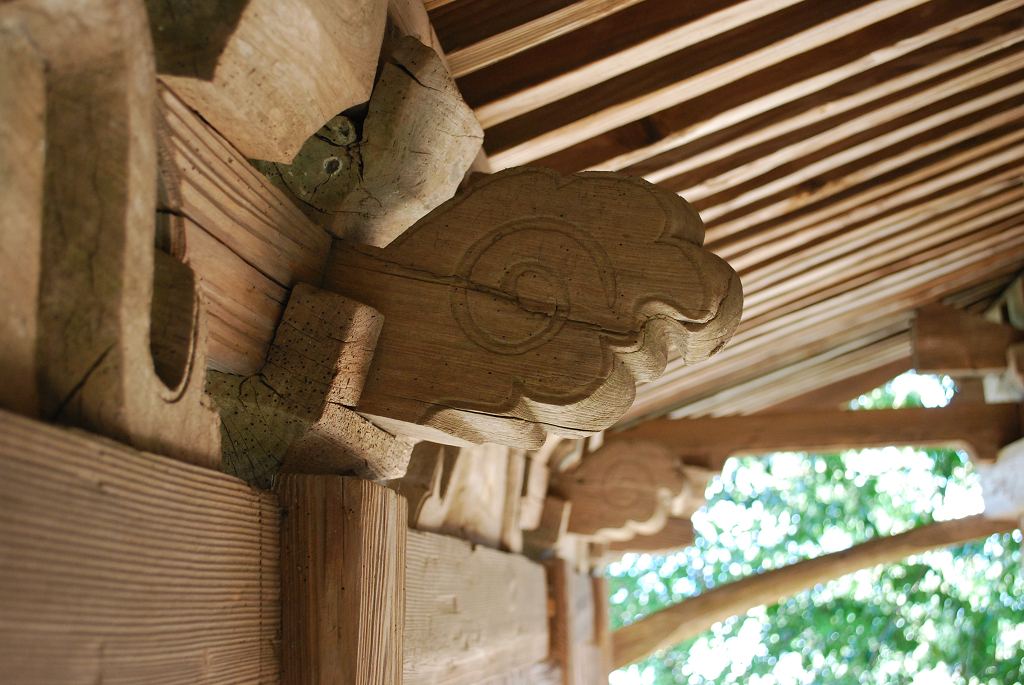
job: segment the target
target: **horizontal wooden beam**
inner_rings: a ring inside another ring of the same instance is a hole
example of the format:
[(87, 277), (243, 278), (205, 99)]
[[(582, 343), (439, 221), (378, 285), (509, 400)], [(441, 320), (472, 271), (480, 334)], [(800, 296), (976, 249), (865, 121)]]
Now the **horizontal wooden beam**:
[[(490, 155), (490, 160), (495, 169), (525, 164), (664, 109), (692, 99), (768, 67), (823, 45), (921, 4), (927, 0), (898, 0), (894, 2), (875, 2), (829, 20), (761, 49), (746, 54), (732, 61), (638, 97), (609, 107), (565, 125), (533, 137), (527, 141)], [(485, 129), (495, 124), (493, 114), (482, 107), (475, 110)]]
[(912, 342), (914, 358), (914, 368), (921, 373), (943, 373), (958, 376), (973, 376), (1002, 372), (1007, 366), (1007, 347), (1024, 339), (1024, 333), (1006, 324), (992, 323), (981, 316), (936, 303), (921, 308), (913, 321), (912, 329)]
[(279, 539), (277, 498), (221, 473), (142, 452), (79, 431), (55, 427), (0, 411), (0, 467), (5, 477), (0, 510), (0, 683), (24, 685), (82, 682), (110, 682), (161, 685), (204, 683), (275, 682), (280, 669)]
[(784, 598), (859, 570), (886, 563), (895, 563), (913, 555), (1014, 530), (1019, 526), (1017, 521), (991, 520), (978, 515), (960, 519), (930, 524), (893, 536), (875, 539), (848, 549), (772, 570), (712, 589), (646, 617), (612, 634), (614, 668), (622, 668), (642, 659), (660, 649), (668, 649), (711, 628), (716, 623), (746, 612), (757, 606), (774, 604)]
[(1021, 417), (1018, 405), (953, 405), (943, 408), (910, 408), (894, 410), (840, 410), (691, 419), (656, 419), (608, 436), (607, 440), (646, 440), (663, 443), (690, 464), (719, 471), (730, 456), (765, 454), (780, 451), (832, 451), (890, 446), (954, 446), (965, 449), (976, 460), (993, 461), (1001, 447), (1021, 437)]
[(582, 0), (528, 22), (524, 23), (463, 48), (450, 52), (448, 56), (452, 77), (458, 78), (478, 70), (565, 34), (579, 29), (635, 4), (642, 0)]
[[(962, 16), (890, 45), (886, 45), (849, 62), (748, 101), (702, 121), (689, 123), (651, 144), (592, 165), (592, 169), (625, 170), (659, 183), (770, 140), (793, 132), (826, 116), (834, 117), (946, 73), (1020, 42), (1024, 32), (1016, 30), (977, 45), (971, 45), (944, 58), (908, 72), (900, 68), (899, 59), (919, 49), (942, 41), (1023, 5), (1023, 0), (1005, 0)], [(890, 65), (894, 77), (850, 94), (828, 99), (824, 102), (760, 127), (749, 133), (733, 137), (710, 149), (676, 159), (668, 153), (703, 137), (810, 96), (817, 99), (819, 93), (828, 94), (832, 86), (886, 64)]]
[(476, 108), (477, 115), (485, 129), (625, 73), (702, 41), (709, 39), (794, 4), (799, 0), (746, 0), (738, 4), (705, 16), (616, 53), (594, 61), (558, 76)]

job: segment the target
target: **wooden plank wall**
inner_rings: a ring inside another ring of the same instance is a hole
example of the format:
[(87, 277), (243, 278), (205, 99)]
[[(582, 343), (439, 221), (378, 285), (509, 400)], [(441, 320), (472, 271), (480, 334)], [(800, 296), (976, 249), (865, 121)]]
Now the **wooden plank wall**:
[(0, 411), (0, 467), (4, 475), (0, 506), (0, 682), (21, 685), (65, 683), (227, 684), (240, 682), (277, 684), (280, 670), (279, 530), (277, 498), (223, 474), (143, 452), (72, 429), (59, 428)]

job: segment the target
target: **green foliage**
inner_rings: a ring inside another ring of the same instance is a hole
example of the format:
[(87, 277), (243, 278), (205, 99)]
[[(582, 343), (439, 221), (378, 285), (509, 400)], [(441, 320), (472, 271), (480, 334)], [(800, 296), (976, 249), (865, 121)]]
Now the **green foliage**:
[[(749, 683), (756, 685), (799, 683), (1024, 683), (1024, 576), (1021, 572), (1021, 537), (1019, 531), (949, 550), (934, 551), (899, 563), (867, 569), (808, 591), (782, 602), (715, 625), (711, 631), (613, 676), (612, 685), (638, 682), (644, 685)], [(609, 568), (613, 629), (720, 584), (931, 522), (966, 515), (964, 501), (980, 505), (977, 481), (963, 455), (953, 450), (886, 449), (828, 455), (778, 454), (732, 461), (710, 489), (708, 507), (693, 518), (698, 537), (694, 546), (669, 557), (630, 556)]]

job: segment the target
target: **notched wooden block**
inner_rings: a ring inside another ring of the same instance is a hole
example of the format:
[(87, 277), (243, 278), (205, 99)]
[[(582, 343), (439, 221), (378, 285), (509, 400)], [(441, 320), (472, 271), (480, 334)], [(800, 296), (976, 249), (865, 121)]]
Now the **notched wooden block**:
[(387, 0), (348, 0), (339, 3), (322, 0), (258, 0), (199, 3), (180, 0), (146, 0), (161, 79), (196, 110), (247, 157), (289, 163), (309, 137), (335, 114), (367, 100), (371, 91), (386, 18)]
[(439, 207), (383, 249), (336, 240), (322, 286), (374, 307), (384, 315), (385, 323), (357, 410), (392, 433), (443, 443), (459, 444), (493, 442), (530, 449), (541, 447), (547, 431), (567, 437), (582, 437), (612, 425), (632, 404), (637, 380), (655, 380), (664, 370), (671, 347), (690, 365), (705, 360), (726, 345), (739, 323), (742, 297), (738, 276), (724, 261), (702, 248), (704, 228), (696, 211), (679, 196), (639, 179), (608, 173), (586, 173), (567, 177), (548, 170), (521, 168), (497, 173)]
[[(46, 152), (43, 173), (41, 222), (20, 240), (40, 245), (36, 266), (38, 302), (35, 314), (34, 381), (40, 418), (85, 428), (144, 450), (207, 466), (219, 464), (219, 434), (215, 409), (203, 391), (206, 361), (206, 311), (190, 268), (154, 249), (157, 177), (155, 117), (155, 74), (144, 5), (136, 0), (91, 0), (80, 3), (19, 2), (0, 5), (0, 26), (27, 37), (46, 66)], [(31, 299), (19, 298), (29, 308)]]
[(216, 399), (221, 411), (223, 455), (227, 471), (266, 489), (278, 471), (313, 473), (352, 474), (371, 479), (397, 478), (404, 474), (413, 445), (393, 437), (347, 407), (357, 403), (382, 322), (382, 316), (370, 307), (336, 294), (300, 283), (293, 290), (262, 372), (248, 378), (210, 370), (207, 381), (208, 392)]
[(484, 134), (471, 109), (467, 106), (436, 52), (408, 35), (398, 41), (375, 86), (360, 138), (356, 138), (356, 124), (339, 114), (307, 140), (291, 164), (256, 163), (271, 180), (286, 187), (307, 209), (307, 214), (337, 238), (384, 247), (437, 206), (451, 198), (480, 151)]

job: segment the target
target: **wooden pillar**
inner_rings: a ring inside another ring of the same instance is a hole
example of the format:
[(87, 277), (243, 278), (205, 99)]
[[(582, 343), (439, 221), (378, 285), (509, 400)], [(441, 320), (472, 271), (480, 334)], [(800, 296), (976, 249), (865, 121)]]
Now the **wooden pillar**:
[(405, 561), (407, 526), (406, 502), (391, 490), (367, 480), (335, 476), (289, 474), (281, 477), (278, 491), (282, 508), (281, 547), (282, 602), (282, 685), (402, 685), (403, 636), (405, 617)]

